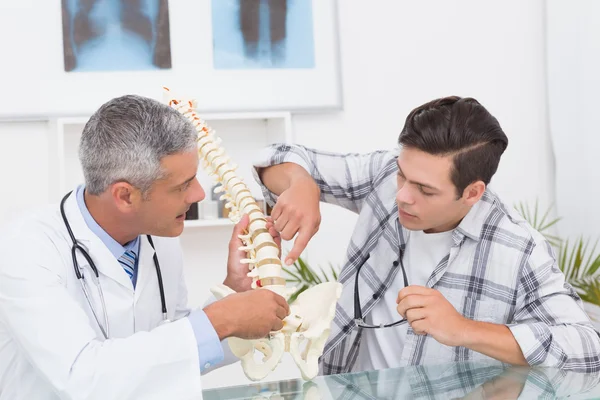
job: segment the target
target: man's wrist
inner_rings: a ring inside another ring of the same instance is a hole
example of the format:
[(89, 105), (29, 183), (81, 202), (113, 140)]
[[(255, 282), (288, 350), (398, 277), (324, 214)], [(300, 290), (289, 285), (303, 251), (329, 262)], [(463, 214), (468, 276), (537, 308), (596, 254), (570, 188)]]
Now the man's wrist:
[[(230, 288), (236, 292), (239, 293), (247, 291), (251, 289), (251, 285), (249, 283), (247, 284), (236, 282), (236, 280), (227, 276), (223, 282), (223, 286), (224, 285)], [(244, 280), (248, 280), (248, 278), (244, 278)]]
[(460, 328), (459, 342), (458, 346), (464, 347), (472, 349), (488, 345), (495, 340), (495, 336), (500, 328), (505, 326), (492, 323), (473, 320), (464, 317), (464, 322)]
[(238, 292), (237, 288), (235, 286), (234, 282), (228, 277), (227, 276), (223, 282), (223, 286), (224, 285), (228, 287), (237, 292)]
[(203, 310), (211, 323), (220, 340), (222, 341), (233, 334), (232, 328), (232, 324), (228, 321), (227, 317), (227, 313), (220, 309), (222, 308), (218, 301), (211, 304), (204, 308)]
[(463, 322), (460, 328), (457, 336), (458, 340), (457, 346), (463, 347), (470, 348), (479, 344), (482, 336), (481, 333), (481, 326), (478, 322), (462, 316)]
[(500, 361), (516, 365), (523, 365), (525, 366), (529, 364), (509, 327), (503, 324), (498, 324), (490, 322), (476, 321), (465, 318), (465, 322), (460, 325), (456, 346), (464, 347), (483, 354)]

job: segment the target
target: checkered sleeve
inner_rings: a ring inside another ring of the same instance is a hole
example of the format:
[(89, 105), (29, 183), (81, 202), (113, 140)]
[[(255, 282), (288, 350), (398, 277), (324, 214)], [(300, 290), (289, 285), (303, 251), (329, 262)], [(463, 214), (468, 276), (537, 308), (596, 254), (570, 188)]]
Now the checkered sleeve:
[(376, 179), (384, 168), (393, 168), (396, 164), (391, 160), (395, 159), (395, 153), (391, 151), (379, 151), (363, 154), (350, 153), (346, 154), (326, 152), (308, 148), (300, 145), (275, 144), (263, 149), (254, 164), (254, 177), (261, 186), (265, 198), (269, 204), (274, 204), (278, 198), (264, 186), (258, 177), (257, 168), (266, 167), (288, 162), (294, 163), (304, 168), (314, 179), (321, 191), (321, 201), (338, 205), (357, 213), (361, 210), (364, 200), (372, 190)]
[(535, 246), (522, 271), (519, 280), (517, 307), (513, 323), (508, 325), (529, 364), (585, 372), (600, 372), (600, 338), (583, 309), (582, 301), (571, 286), (565, 282), (564, 276), (558, 268), (554, 252), (546, 241)]

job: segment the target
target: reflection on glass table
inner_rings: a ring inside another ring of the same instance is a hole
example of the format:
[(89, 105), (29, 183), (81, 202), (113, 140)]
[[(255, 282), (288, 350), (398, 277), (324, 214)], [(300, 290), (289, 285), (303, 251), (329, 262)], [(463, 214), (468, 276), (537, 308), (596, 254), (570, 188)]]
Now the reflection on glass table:
[(583, 374), (556, 369), (516, 367), (494, 362), (465, 362), (459, 363), (410, 367), (317, 377), (313, 381), (289, 380), (207, 390), (203, 394), (204, 400), (297, 400), (368, 399), (533, 399), (543, 398), (596, 399), (600, 398), (600, 374)]

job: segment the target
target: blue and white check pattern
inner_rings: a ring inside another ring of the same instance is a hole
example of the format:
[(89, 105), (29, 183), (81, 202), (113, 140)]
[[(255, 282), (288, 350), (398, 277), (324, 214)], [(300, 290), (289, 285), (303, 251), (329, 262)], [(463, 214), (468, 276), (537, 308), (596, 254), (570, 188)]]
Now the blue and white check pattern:
[[(489, 188), (484, 195), (453, 232), (453, 247), (430, 276), (426, 286), (439, 290), (461, 314), (470, 319), (506, 325), (510, 329), (530, 364), (587, 372), (600, 372), (600, 338), (583, 310), (582, 302), (559, 269), (554, 251), (547, 241), (513, 210), (506, 207)], [(367, 315), (383, 296), (398, 272), (396, 261), (404, 251), (410, 232), (399, 224), (395, 199), (397, 188), (397, 152), (379, 151), (367, 154), (337, 154), (284, 144), (278, 144), (265, 148), (254, 167), (262, 167), (288, 162), (296, 163), (307, 170), (320, 188), (322, 201), (338, 205), (358, 214), (357, 228), (352, 235), (339, 280), (344, 286), (320, 364), (322, 374), (351, 373), (357, 360), (362, 332), (353, 319), (354, 278), (357, 265), (370, 253), (370, 258), (361, 270), (359, 281), (363, 314)], [(400, 365), (414, 365), (473, 360), (490, 360), (487, 356), (463, 347), (444, 346), (429, 336), (416, 335), (409, 326), (403, 351), (398, 354)], [(264, 198), (273, 205), (277, 198), (263, 186)], [(260, 182), (255, 170), (255, 179)]]

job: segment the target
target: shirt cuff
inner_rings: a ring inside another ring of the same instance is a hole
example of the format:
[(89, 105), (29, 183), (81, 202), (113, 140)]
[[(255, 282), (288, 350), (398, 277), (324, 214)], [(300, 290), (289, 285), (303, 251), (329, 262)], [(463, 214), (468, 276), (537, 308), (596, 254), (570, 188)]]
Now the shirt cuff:
[(539, 322), (534, 322), (532, 323), (508, 324), (506, 325), (512, 333), (526, 360), (529, 364), (536, 361), (531, 358), (534, 357), (539, 358), (541, 354), (545, 351), (544, 343), (551, 343), (552, 338), (547, 325)]
[(216, 332), (210, 321), (203, 310), (199, 309), (190, 313), (188, 317), (193, 329), (197, 344), (200, 367), (201, 372), (223, 361), (224, 355), (222, 345)]

